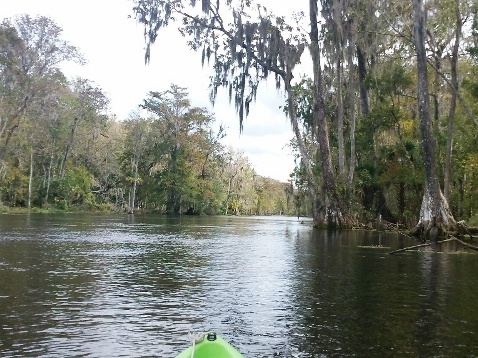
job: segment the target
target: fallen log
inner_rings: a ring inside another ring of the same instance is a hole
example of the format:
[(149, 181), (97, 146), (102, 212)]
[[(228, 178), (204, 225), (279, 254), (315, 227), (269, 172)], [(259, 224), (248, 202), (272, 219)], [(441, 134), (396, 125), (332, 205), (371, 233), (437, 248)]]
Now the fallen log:
[[(472, 245), (465, 242), (453, 236), (450, 237), (450, 238), (443, 240), (437, 242), (436, 245), (437, 245), (448, 242), (455, 241), (459, 243), (465, 247), (473, 250), (478, 251), (478, 246)], [(406, 251), (412, 250), (423, 247), (430, 246), (434, 243), (431, 242), (427, 242), (429, 243), (425, 243), (404, 248), (388, 252), (388, 254), (393, 254)]]
[(455, 237), (452, 237), (453, 240), (458, 242), (464, 246), (468, 248), (473, 249), (473, 250), (478, 251), (478, 246), (472, 245), (465, 242)]
[[(392, 254), (406, 251), (413, 250), (418, 248), (430, 246), (434, 243), (431, 242), (427, 242), (429, 243), (425, 243), (417, 245), (407, 247), (389, 252), (388, 253), (388, 254)], [(435, 244), (441, 244), (447, 242), (455, 240), (453, 239), (449, 238), (451, 239), (447, 239), (440, 241), (439, 241)]]

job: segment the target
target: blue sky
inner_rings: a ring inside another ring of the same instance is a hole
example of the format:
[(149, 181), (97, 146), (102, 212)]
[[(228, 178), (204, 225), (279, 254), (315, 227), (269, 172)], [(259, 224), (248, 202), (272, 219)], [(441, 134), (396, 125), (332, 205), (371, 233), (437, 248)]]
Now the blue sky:
[[(227, 136), (222, 142), (244, 152), (251, 162), (258, 174), (280, 180), (286, 181), (294, 166), (291, 152), (287, 145), (293, 134), (288, 120), (279, 107), (284, 104), (283, 94), (276, 91), (273, 81), (269, 84), (264, 83), (260, 89), (256, 103), (252, 105), (249, 117), (245, 120), (243, 133), (239, 134), (239, 120), (225, 93), (219, 95), (214, 108), (210, 106), (208, 89), (210, 69), (201, 67), (200, 53), (195, 53), (187, 48), (184, 40), (175, 30), (166, 29), (160, 33), (156, 45), (152, 48), (150, 65), (145, 66), (144, 61), (144, 41), (141, 27), (127, 16), (132, 14), (132, 3), (127, 0), (93, 0), (71, 1), (45, 0), (1, 1), (0, 10), (3, 18), (27, 13), (33, 16), (40, 15), (48, 16), (63, 28), (63, 38), (80, 49), (88, 63), (83, 66), (71, 63), (61, 66), (68, 77), (79, 76), (92, 80), (105, 91), (111, 100), (111, 112), (121, 119), (126, 118), (131, 111), (135, 109), (150, 90), (161, 91), (168, 89), (171, 83), (188, 88), (192, 105), (209, 108), (215, 115), (217, 123), (223, 123), (227, 129)], [(262, 3), (269, 2), (271, 10), (277, 3), (271, 0)], [(297, 6), (303, 0), (292, 2)], [(290, 9), (283, 8), (282, 10), (290, 13)]]

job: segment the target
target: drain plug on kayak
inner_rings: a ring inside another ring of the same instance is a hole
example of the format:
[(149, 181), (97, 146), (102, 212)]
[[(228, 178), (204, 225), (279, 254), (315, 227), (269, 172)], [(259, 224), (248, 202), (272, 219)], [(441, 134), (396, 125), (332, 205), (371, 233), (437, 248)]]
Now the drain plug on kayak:
[(215, 341), (217, 337), (216, 333), (214, 332), (209, 332), (207, 335), (207, 340), (210, 341)]

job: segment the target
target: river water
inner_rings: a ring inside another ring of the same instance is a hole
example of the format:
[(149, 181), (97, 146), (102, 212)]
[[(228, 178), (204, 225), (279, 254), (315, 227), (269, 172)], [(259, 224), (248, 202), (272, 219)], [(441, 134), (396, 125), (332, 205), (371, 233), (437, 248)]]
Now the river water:
[(249, 357), (478, 357), (478, 255), (450, 250), (447, 254), (431, 252), (408, 252), (391, 256), (386, 252), (413, 243), (397, 234), (357, 231), (330, 232), (314, 230), (308, 220), (280, 217), (176, 217), (66, 214), (62, 215), (0, 215), (0, 357), (173, 357), (189, 344), (188, 332), (216, 331)]

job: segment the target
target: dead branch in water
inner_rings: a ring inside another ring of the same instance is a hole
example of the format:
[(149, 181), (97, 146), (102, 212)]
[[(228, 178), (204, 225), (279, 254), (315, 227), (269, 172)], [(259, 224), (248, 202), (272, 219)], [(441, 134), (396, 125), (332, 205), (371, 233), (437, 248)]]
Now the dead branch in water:
[[(473, 250), (478, 251), (478, 246), (472, 245), (465, 242), (453, 236), (449, 238), (441, 241), (436, 242), (437, 245), (448, 242), (455, 241), (459, 243), (465, 247)], [(388, 254), (393, 254), (406, 251), (413, 250), (418, 248), (430, 246), (434, 243), (431, 242), (427, 242), (429, 243), (425, 243), (404, 248), (388, 252)]]
[(473, 250), (478, 251), (478, 246), (472, 245), (465, 242), (455, 237), (452, 237), (453, 240), (458, 242), (464, 246), (468, 248), (473, 249)]
[[(423, 247), (431, 246), (432, 244), (430, 241), (429, 243), (425, 243), (417, 245), (407, 247), (389, 252), (388, 253), (388, 254), (392, 254), (407, 251), (412, 250)], [(439, 244), (451, 241), (453, 241), (453, 239), (447, 239), (445, 240), (439, 241), (435, 244)]]

